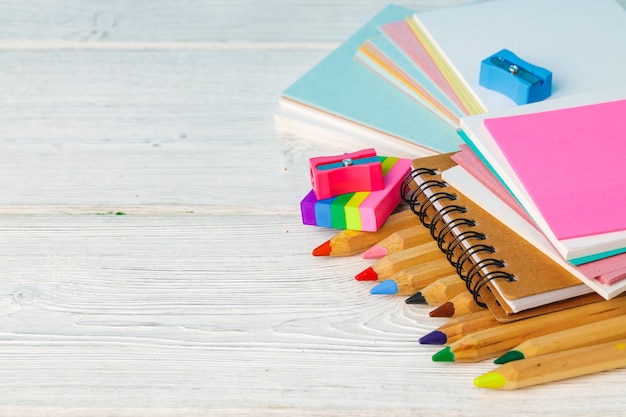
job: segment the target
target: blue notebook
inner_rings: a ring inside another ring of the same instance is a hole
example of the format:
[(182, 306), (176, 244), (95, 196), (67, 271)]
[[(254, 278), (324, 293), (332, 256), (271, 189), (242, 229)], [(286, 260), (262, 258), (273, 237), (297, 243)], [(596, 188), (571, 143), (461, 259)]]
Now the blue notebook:
[[(353, 125), (364, 127), (373, 132), (381, 132), (386, 138), (408, 141), (434, 153), (439, 153), (455, 151), (462, 142), (456, 133), (455, 129), (359, 62), (355, 58), (359, 46), (369, 38), (380, 34), (379, 27), (390, 22), (402, 20), (415, 13), (411, 10), (393, 5), (386, 7), (336, 49), (284, 91), (281, 96), (281, 101), (298, 105), (301, 109), (329, 115)], [(364, 148), (372, 143), (362, 143)]]

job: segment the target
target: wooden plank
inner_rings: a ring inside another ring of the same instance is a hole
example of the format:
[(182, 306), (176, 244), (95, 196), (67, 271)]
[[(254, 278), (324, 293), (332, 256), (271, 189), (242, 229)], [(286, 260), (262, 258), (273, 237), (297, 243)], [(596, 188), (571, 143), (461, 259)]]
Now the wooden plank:
[[(119, 0), (104, 2), (51, 2), (44, 0), (30, 0), (26, 2), (0, 1), (0, 17), (11, 24), (0, 27), (0, 39), (45, 39), (70, 40), (82, 42), (202, 42), (207, 41), (233, 43), (249, 41), (264, 42), (333, 42), (340, 42), (366, 20), (388, 3), (382, 0), (357, 1), (353, 0), (343, 1), (341, 5), (331, 0), (324, 0), (313, 2), (287, 2), (275, 0), (258, 1), (236, 0), (225, 2), (201, 0), (178, 0), (174, 2), (164, 0), (146, 1), (133, 1)], [(421, 10), (466, 2), (468, 0), (449, 0), (435, 3), (415, 2), (415, 7)]]
[[(366, 298), (367, 287), (349, 278), (360, 263), (332, 261), (320, 270), (321, 262), (309, 255), (305, 228), (278, 216), (195, 216), (92, 216), (0, 216), (0, 247), (4, 248), (0, 322), (3, 330), (0, 353), (0, 389), (13, 395), (0, 397), (0, 405), (19, 404), (48, 405), (57, 400), (75, 406), (86, 400), (94, 407), (110, 406), (163, 407), (190, 404), (215, 407), (249, 407), (255, 404), (302, 407), (301, 391), (286, 392), (303, 371), (311, 380), (324, 380), (327, 367), (345, 362), (346, 372), (373, 385), (379, 367), (393, 366), (398, 354), (423, 356), (414, 347), (416, 333), (430, 328), (415, 326), (415, 314), (404, 309), (401, 300)], [(347, 375), (339, 373), (322, 384), (328, 387), (345, 384)], [(325, 396), (324, 389), (304, 401), (312, 407)], [(369, 366), (354, 366), (372, 354), (378, 359)], [(404, 378), (400, 375), (389, 376), (401, 386)], [(345, 279), (335, 279), (338, 273), (346, 272)], [(263, 246), (249, 245), (262, 239)], [(303, 390), (310, 383), (301, 379)], [(319, 355), (326, 359), (317, 365)]]
[(67, 51), (3, 51), (3, 60), (8, 63), (3, 72), (3, 127), (0, 138), (3, 143), (19, 141), (42, 142), (72, 141), (89, 142), (162, 142), (198, 140), (231, 141), (235, 139), (252, 142), (260, 127), (263, 133), (271, 132), (272, 120), (280, 91), (315, 62), (320, 52), (279, 50), (255, 51), (234, 49), (201, 51), (95, 51), (89, 50)]
[[(365, 266), (358, 257), (343, 259), (312, 258), (307, 250), (325, 234), (321, 231), (298, 225), (296, 219), (283, 216), (31, 216), (0, 215), (0, 247), (4, 248), (0, 325), (3, 331), (0, 341), (0, 389), (11, 394), (0, 397), (0, 410), (11, 410), (16, 404), (43, 407), (61, 403), (65, 408), (50, 415), (68, 415), (72, 408), (87, 406), (97, 411), (131, 407), (215, 409), (248, 414), (278, 410), (329, 413), (377, 410), (384, 415), (400, 415), (410, 409), (418, 415), (433, 415), (443, 407), (453, 415), (498, 415), (495, 410), (483, 410), (486, 393), (472, 391), (471, 378), (493, 367), (487, 362), (466, 367), (446, 367), (429, 359), (438, 348), (417, 345), (418, 338), (442, 322), (426, 316), (430, 308), (405, 305), (401, 297), (375, 297), (368, 294), (369, 286), (351, 277)], [(571, 385), (590, 391), (601, 382), (602, 393), (594, 394), (618, 408), (625, 406), (621, 389), (626, 373), (614, 372), (522, 392), (506, 399), (507, 415), (535, 414), (556, 415), (571, 401)]]
[[(294, 66), (283, 69), (290, 52), (272, 51), (263, 54), (236, 50), (232, 51), (178, 52), (174, 51), (141, 53), (84, 51), (6, 52), (5, 58), (13, 63), (4, 76), (7, 81), (3, 94), (3, 128), (0, 132), (0, 186), (4, 191), (0, 197), (0, 206), (21, 207), (28, 212), (36, 205), (47, 211), (74, 212), (84, 205), (88, 211), (131, 211), (140, 204), (150, 211), (159, 206), (173, 206), (174, 211), (214, 210), (263, 211), (278, 203), (283, 211), (285, 199), (294, 209), (301, 196), (291, 196), (294, 183), (303, 184), (303, 196), (308, 179), (306, 161), (312, 154), (308, 144), (276, 139), (273, 117), (278, 96), (277, 85), (294, 73)], [(250, 204), (241, 205), (242, 193), (251, 195)], [(273, 195), (253, 190), (274, 190)]]
[[(87, 406), (91, 409), (134, 408), (173, 409), (183, 407), (237, 411), (244, 415), (277, 410), (329, 413), (377, 410), (385, 415), (400, 415), (410, 409), (418, 415), (436, 414), (444, 404), (451, 415), (497, 415), (495, 410), (484, 410), (484, 392), (471, 391), (471, 378), (493, 367), (487, 362), (466, 367), (446, 367), (429, 360), (436, 347), (418, 346), (417, 339), (442, 321), (427, 317), (428, 307), (406, 306), (402, 298), (369, 296), (369, 286), (351, 277), (364, 266), (358, 257), (343, 259), (313, 259), (307, 251), (319, 234), (283, 216), (0, 216), (0, 247), (4, 248), (0, 325), (3, 331), (0, 341), (0, 391), (11, 394), (0, 397), (0, 410), (19, 405), (42, 407), (61, 404), (68, 409)], [(572, 399), (568, 385), (555, 384), (507, 398), (506, 410), (512, 415), (542, 414), (555, 416)], [(626, 373), (615, 372), (574, 381), (578, 389), (590, 390), (601, 381), (603, 398), (617, 408), (625, 406), (621, 389)], [(245, 249), (245, 256), (233, 256)]]
[[(269, 210), (296, 210), (308, 186), (308, 158), (321, 154), (334, 154), (351, 150), (337, 142), (318, 142), (277, 134), (273, 119), (280, 90), (305, 70), (303, 62), (316, 60), (317, 52), (272, 50), (255, 52), (235, 49), (223, 51), (146, 51), (142, 52), (77, 50), (67, 51), (10, 51), (2, 53), (11, 64), (4, 76), (3, 128), (0, 132), (0, 188), (5, 191), (0, 197), (0, 212), (32, 212), (36, 205), (41, 212), (153, 212), (157, 210), (171, 210), (175, 212), (232, 210), (254, 212)], [(251, 196), (249, 204), (241, 205), (242, 193)]]
[[(0, 28), (0, 45), (17, 40), (59, 40), (94, 43), (137, 42), (212, 42), (229, 44), (242, 42), (323, 44), (340, 42), (352, 33), (363, 23), (389, 2), (384, 0), (345, 0), (338, 4), (332, 0), (321, 0), (313, 2), (288, 2), (277, 0), (252, 1), (248, 0), (232, 0), (225, 2), (213, 0), (178, 0), (174, 2), (165, 0), (141, 1), (118, 0), (103, 2), (85, 2), (34, 0), (16, 2), (4, 0), (0, 2), (0, 15), (5, 23)], [(416, 0), (402, 5), (420, 11), (460, 5), (472, 2), (467, 0)], [(616, 1), (626, 7), (626, 0)]]

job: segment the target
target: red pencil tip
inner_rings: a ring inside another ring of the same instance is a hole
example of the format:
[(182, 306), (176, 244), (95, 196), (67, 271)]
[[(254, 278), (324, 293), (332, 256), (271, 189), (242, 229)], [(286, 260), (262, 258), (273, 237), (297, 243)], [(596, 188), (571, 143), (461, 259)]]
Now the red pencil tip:
[(321, 245), (316, 248), (312, 251), (313, 256), (330, 256), (332, 249), (330, 242), (330, 240), (328, 240)]
[(377, 274), (372, 267), (369, 267), (355, 276), (355, 279), (359, 281), (374, 281), (378, 280), (378, 276)]

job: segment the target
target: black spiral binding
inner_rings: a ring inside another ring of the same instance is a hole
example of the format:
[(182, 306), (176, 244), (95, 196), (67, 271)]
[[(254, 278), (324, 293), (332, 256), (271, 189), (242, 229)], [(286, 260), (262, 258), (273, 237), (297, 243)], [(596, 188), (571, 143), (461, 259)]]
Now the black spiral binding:
[[(438, 192), (433, 194), (429, 197), (427, 197), (427, 202), (421, 206), (418, 215), (422, 223), (425, 227), (430, 229), (436, 223), (428, 222), (428, 211), (435, 206), (436, 203), (444, 200), (455, 201), (458, 197), (457, 195), (446, 192)], [(432, 218), (436, 217), (436, 215)]]
[(456, 272), (464, 281), (468, 282), (468, 290), (470, 285), (468, 281), (469, 277), (464, 273), (464, 270), (469, 270), (474, 263), (473, 256), (477, 256), (477, 254), (483, 252), (488, 254), (492, 254), (495, 252), (495, 248), (493, 246), (480, 243), (466, 248), (462, 250), (456, 261)]
[[(479, 241), (487, 239), (484, 234), (474, 230), (468, 230), (461, 233), (455, 235), (444, 252), (446, 253), (447, 259), (453, 267), (457, 268), (457, 261), (453, 258), (459, 247), (463, 247), (463, 242), (470, 239), (475, 239)], [(462, 220), (462, 224), (466, 224), (469, 226), (474, 227), (476, 223), (474, 221), (466, 219), (459, 219)], [(452, 231), (456, 225), (453, 225), (451, 229)]]
[(407, 204), (411, 203), (409, 195), (413, 192), (413, 187), (416, 186), (415, 179), (423, 175), (436, 175), (438, 171), (436, 169), (422, 168), (413, 169), (409, 174), (408, 173), (401, 183), (400, 187), (401, 197)]
[[(454, 220), (448, 223), (444, 223), (445, 216), (455, 212), (463, 214), (467, 212), (467, 208), (457, 205), (447, 205), (443, 210), (439, 211), (435, 217), (434, 216), (431, 222), (430, 233), (432, 237), (437, 243), (439, 247), (442, 251), (445, 251), (443, 247), (445, 243), (446, 235), (450, 232), (450, 228), (453, 228), (455, 223)], [(439, 227), (439, 223), (443, 224), (443, 227)]]
[(421, 195), (428, 189), (432, 187), (436, 187), (443, 188), (447, 186), (444, 181), (434, 180), (430, 180), (423, 183), (419, 186), (416, 185), (415, 178), (424, 175), (436, 175), (438, 170), (426, 168), (419, 168), (411, 171), (403, 180), (400, 187), (400, 191), (402, 200), (409, 205), (410, 209), (415, 213), (418, 214), (419, 210), (418, 208)]
[[(468, 288), (477, 304), (486, 307), (486, 306), (483, 302), (479, 301), (479, 294), (483, 287), (490, 281), (496, 279), (503, 279), (509, 282), (515, 281), (515, 277), (511, 274), (502, 270), (491, 271), (483, 275), (479, 268), (476, 273), (476, 275), (479, 279), (474, 283), (474, 277), (470, 276), (467, 282), (471, 283), (471, 288)], [(493, 259), (486, 260), (493, 262), (493, 266), (500, 267), (504, 267), (505, 265), (504, 261)], [(482, 265), (486, 267), (490, 265)]]
[[(484, 234), (474, 229), (476, 222), (472, 219), (465, 217), (456, 217), (450, 221), (446, 221), (447, 215), (454, 213), (466, 214), (468, 209), (453, 202), (458, 199), (457, 195), (444, 190), (447, 186), (446, 182), (436, 179), (426, 179), (418, 184), (415, 179), (424, 175), (435, 175), (439, 172), (434, 169), (420, 168), (414, 170), (406, 176), (401, 185), (401, 197), (419, 218), (421, 223), (427, 228), (441, 251), (445, 254), (448, 261), (455, 269), (460, 278), (465, 281), (468, 290), (472, 295), (476, 304), (484, 308), (488, 307), (480, 298), (480, 293), (487, 283), (496, 279), (503, 279), (510, 282), (515, 280), (515, 276), (501, 269), (507, 266), (505, 262), (497, 258), (497, 252), (494, 247), (483, 243), (487, 238)], [(444, 206), (430, 219), (428, 213), (438, 202)], [(431, 195), (426, 194), (427, 189), (432, 191)], [(479, 260), (475, 259), (478, 254), (482, 255)], [(446, 205), (443, 201), (450, 201)]]

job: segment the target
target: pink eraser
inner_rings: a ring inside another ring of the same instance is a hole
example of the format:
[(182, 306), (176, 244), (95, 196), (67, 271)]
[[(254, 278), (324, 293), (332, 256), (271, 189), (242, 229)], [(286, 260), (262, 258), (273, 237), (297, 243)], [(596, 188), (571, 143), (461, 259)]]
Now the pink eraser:
[(381, 162), (382, 158), (377, 156), (373, 147), (355, 152), (340, 155), (315, 157), (310, 159), (310, 174), (313, 191), (318, 199), (324, 199), (351, 192), (370, 191), (377, 191), (383, 189), (384, 185)]

